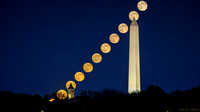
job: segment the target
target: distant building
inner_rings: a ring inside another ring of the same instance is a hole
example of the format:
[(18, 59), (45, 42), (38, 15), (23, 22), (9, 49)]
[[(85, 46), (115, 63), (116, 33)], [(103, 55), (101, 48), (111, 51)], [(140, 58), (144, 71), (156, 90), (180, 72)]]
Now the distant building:
[(68, 99), (73, 99), (74, 97), (74, 88), (71, 83), (70, 86), (68, 88)]

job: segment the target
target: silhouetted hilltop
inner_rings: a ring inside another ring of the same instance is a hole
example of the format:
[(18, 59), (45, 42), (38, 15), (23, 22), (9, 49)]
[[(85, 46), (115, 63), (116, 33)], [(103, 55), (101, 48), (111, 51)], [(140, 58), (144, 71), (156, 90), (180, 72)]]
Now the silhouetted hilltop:
[[(148, 111), (159, 112), (175, 112), (179, 111), (186, 112), (190, 111), (191, 112), (196, 112), (200, 111), (200, 86), (190, 90), (182, 91), (177, 90), (169, 94), (165, 93), (160, 87), (151, 85), (146, 90), (139, 93), (126, 94), (122, 92), (114, 90), (109, 89), (105, 89), (100, 92), (87, 91), (83, 90), (80, 96), (75, 97), (75, 98), (70, 100), (66, 99), (64, 100), (60, 100), (56, 98), (56, 92), (51, 95), (47, 95), (44, 97), (37, 95), (20, 94), (16, 94), (9, 92), (0, 92), (0, 102), (4, 105), (0, 108), (9, 111), (13, 110), (23, 112), (23, 111), (41, 112), (42, 109), (45, 112), (51, 112), (68, 111), (72, 110), (73, 111), (103, 111), (107, 110), (118, 111), (123, 109), (125, 111), (142, 112)], [(53, 96), (56, 99), (52, 102), (49, 102), (49, 98)]]
[(31, 112), (29, 111), (34, 112), (41, 112), (42, 107), (45, 102), (43, 98), (39, 95), (32, 95), (34, 96), (27, 94), (16, 94), (9, 92), (2, 92), (1, 90), (0, 94), (1, 108), (1, 110), (6, 110), (8, 112), (13, 112), (17, 111), (24, 112), (26, 111)]

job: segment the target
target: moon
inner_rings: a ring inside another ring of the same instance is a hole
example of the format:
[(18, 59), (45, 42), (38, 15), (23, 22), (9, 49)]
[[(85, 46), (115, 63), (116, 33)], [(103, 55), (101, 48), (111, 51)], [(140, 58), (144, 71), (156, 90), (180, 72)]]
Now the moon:
[(145, 11), (147, 9), (148, 5), (145, 1), (141, 0), (143, 1), (138, 2), (137, 6), (140, 11)]
[(139, 18), (139, 14), (135, 11), (131, 11), (129, 14), (129, 19), (132, 21), (135, 16), (135, 20), (138, 20)]
[(70, 85), (71, 83), (72, 85), (75, 90), (76, 86), (76, 83), (73, 81), (68, 81), (66, 84), (66, 88), (68, 89)]
[(84, 80), (85, 76), (82, 72), (77, 72), (74, 76), (74, 77), (78, 82), (79, 80), (79, 82)]
[(102, 60), (102, 56), (98, 53), (96, 53), (92, 55), (92, 61), (95, 63), (100, 63)]
[(114, 44), (119, 42), (119, 38), (120, 39), (118, 34), (114, 33), (112, 34), (111, 34), (109, 38), (111, 43), (115, 43)]
[(56, 99), (53, 98), (52, 97), (49, 101), (50, 102), (52, 102)]
[(93, 70), (93, 65), (90, 63), (86, 63), (83, 65), (83, 69), (84, 71), (89, 73), (90, 72)]
[(109, 53), (111, 50), (111, 46), (107, 43), (105, 43), (101, 45), (101, 51), (104, 53)]
[(127, 24), (123, 23), (121, 23), (118, 27), (119, 32), (122, 33), (127, 33), (128, 29), (128, 28)]
[(57, 92), (57, 97), (62, 100), (66, 98), (67, 98), (67, 92), (64, 90), (62, 89)]

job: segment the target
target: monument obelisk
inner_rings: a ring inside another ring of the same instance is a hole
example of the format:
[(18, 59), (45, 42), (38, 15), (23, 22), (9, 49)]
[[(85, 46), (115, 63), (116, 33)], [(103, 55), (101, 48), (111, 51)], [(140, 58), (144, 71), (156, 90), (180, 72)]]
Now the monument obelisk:
[(140, 84), (140, 66), (139, 49), (139, 27), (135, 18), (136, 17), (134, 17), (130, 26), (130, 32), (129, 49), (129, 72), (128, 89), (128, 93), (136, 92), (140, 92), (141, 89)]

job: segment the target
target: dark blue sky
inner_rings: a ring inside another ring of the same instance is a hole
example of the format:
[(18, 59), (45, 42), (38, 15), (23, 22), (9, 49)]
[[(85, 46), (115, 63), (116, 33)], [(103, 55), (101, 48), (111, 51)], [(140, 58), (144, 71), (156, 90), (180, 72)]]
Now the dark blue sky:
[[(141, 86), (143, 91), (150, 85), (157, 85), (167, 92), (171, 92), (177, 90), (184, 90), (200, 85), (200, 51), (200, 38), (199, 34), (200, 30), (200, 13), (199, 0), (145, 0), (148, 4), (148, 9), (144, 12), (139, 11), (136, 6), (139, 0), (96, 0), (86, 1), (50, 0), (46, 1), (28, 0), (1, 0), (0, 3), (0, 91), (11, 91), (17, 93), (40, 94), (40, 95), (49, 94), (60, 89), (65, 89), (65, 83), (70, 80), (74, 80), (74, 74), (79, 71), (85, 73), (85, 78), (84, 82), (77, 82), (76, 94), (83, 90), (99, 91), (105, 88), (109, 88), (126, 92), (128, 91), (128, 68), (129, 34), (120, 34), (117, 29), (119, 24), (123, 22), (129, 25), (131, 22), (128, 17), (129, 12), (134, 10), (138, 12), (140, 16), (138, 21), (139, 27), (140, 42)], [(109, 34), (116, 33), (120, 35), (120, 40), (118, 44), (113, 44), (109, 42)], [(96, 52), (101, 54), (103, 58), (102, 62), (96, 65), (92, 62), (91, 57)], [(111, 45), (111, 52), (107, 54), (103, 54), (100, 49), (101, 44), (106, 42)], [(90, 73), (86, 73), (82, 69), (83, 64), (87, 62), (92, 63), (95, 69)]]

